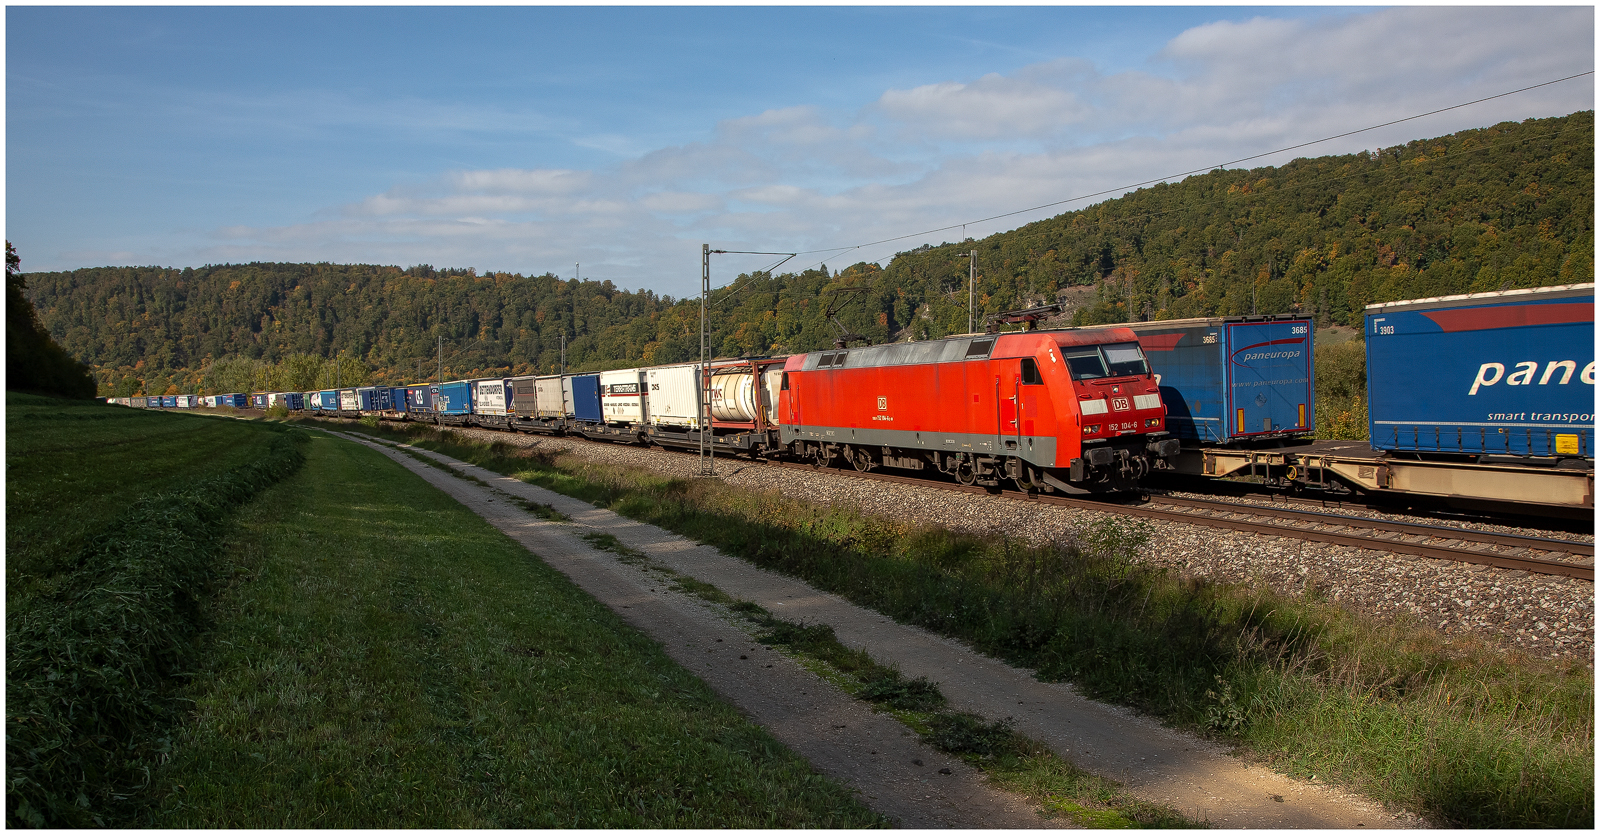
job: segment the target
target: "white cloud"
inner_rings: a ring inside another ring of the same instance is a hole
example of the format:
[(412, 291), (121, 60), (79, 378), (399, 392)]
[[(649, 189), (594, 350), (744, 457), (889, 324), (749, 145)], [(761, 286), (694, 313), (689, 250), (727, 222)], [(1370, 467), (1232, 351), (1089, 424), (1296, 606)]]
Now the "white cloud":
[[(854, 112), (831, 112), (809, 104), (781, 106), (707, 126), (705, 141), (655, 148), (596, 170), (518, 169), (447, 171), (431, 182), (403, 184), (346, 206), (324, 221), (275, 228), (219, 230), (206, 251), (248, 257), (322, 258), (561, 271), (576, 260), (619, 283), (679, 294), (696, 286), (700, 241), (735, 249), (805, 250), (848, 246), (1034, 206), (1167, 176), (1592, 69), (1594, 52), (1592, 8), (1420, 8), (1349, 12), (1298, 21), (1262, 17), (1197, 26), (1168, 42), (1143, 69), (1106, 75), (1080, 59), (1066, 57), (975, 79), (943, 79), (883, 93)], [(1277, 165), (1295, 157), (1346, 152), (1513, 119), (1563, 114), (1593, 106), (1593, 82), (1585, 79), (1248, 164)], [(847, 250), (826, 259), (834, 266), (964, 236), (959, 228), (874, 247)], [(978, 237), (1084, 205), (1079, 203), (969, 227), (964, 235)], [(729, 258), (726, 270), (754, 269)]]

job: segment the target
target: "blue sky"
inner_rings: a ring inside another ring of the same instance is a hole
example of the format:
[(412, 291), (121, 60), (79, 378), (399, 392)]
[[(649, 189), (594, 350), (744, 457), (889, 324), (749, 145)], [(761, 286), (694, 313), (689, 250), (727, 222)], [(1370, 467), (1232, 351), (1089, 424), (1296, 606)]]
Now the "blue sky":
[[(851, 246), (1141, 182), (1594, 69), (1593, 8), (817, 7), (780, 8), (168, 8), (7, 7), (6, 232), (29, 271), (123, 264), (181, 266), (258, 260), (358, 262), (573, 274), (679, 295), (697, 292), (700, 243), (728, 249), (809, 250)], [(1563, 114), (1595, 106), (1592, 76), (1254, 163), (1377, 147), (1511, 119)], [(962, 230), (804, 257), (788, 266), (880, 260), (923, 243), (962, 239)], [(964, 236), (980, 237), (1086, 204), (1082, 202), (968, 227)], [(727, 256), (717, 283), (763, 262)]]

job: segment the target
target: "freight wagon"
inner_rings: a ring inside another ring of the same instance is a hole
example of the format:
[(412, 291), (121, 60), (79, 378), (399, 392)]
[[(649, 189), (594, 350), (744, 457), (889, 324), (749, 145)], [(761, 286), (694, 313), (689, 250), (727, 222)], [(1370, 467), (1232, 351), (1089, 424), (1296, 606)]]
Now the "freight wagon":
[[(1594, 285), (1585, 284), (1443, 297), (1373, 305), (1366, 310), (1370, 436), (1374, 449), (1397, 452), (1470, 455), (1483, 462), (1552, 463), (1593, 461), (1594, 453)], [(1420, 368), (1435, 385), (1417, 385)]]
[(1245, 318), (1206, 318), (1127, 324), (1137, 336), (1157, 381), (1167, 413), (1167, 429), (1187, 447), (1215, 445), (1233, 446), (1305, 437), (1314, 432), (1314, 372), (1313, 323), (1307, 318), (1253, 317)]
[(601, 409), (600, 425), (591, 424), (584, 426), (583, 433), (591, 437), (610, 439), (628, 439), (644, 443), (647, 437), (644, 370), (636, 368), (601, 372), (597, 380)]
[(471, 381), (461, 380), (434, 385), (429, 388), (429, 395), (435, 419), (440, 423), (454, 425), (467, 425), (470, 419), (472, 402)]
[(510, 413), (507, 392), (510, 382), (505, 378), (482, 378), (471, 381), (472, 413), (472, 423), (489, 428), (510, 428)]
[(1593, 283), (1410, 300), (1369, 305), (1364, 318), (1370, 441), (1321, 440), (1300, 447), (1203, 449), (1204, 475), (1248, 475), (1278, 486), (1335, 492), (1357, 490), (1373, 498), (1406, 505), (1586, 518), (1593, 514), (1594, 406)]
[(593, 429), (603, 429), (604, 419), (601, 402), (601, 390), (599, 374), (582, 374), (569, 377), (572, 412), (572, 420), (568, 430), (583, 433)]
[(424, 420), (431, 420), (433, 416), (431, 386), (427, 385), (413, 385), (405, 387), (405, 407), (409, 419)]

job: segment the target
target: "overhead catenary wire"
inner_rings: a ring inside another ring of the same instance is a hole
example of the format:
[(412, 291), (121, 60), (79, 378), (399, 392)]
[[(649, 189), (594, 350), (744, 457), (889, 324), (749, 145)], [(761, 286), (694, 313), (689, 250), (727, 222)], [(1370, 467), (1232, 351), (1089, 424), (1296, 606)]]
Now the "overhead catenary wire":
[[(1263, 158), (1378, 129), (1463, 108), (1592, 75), (1594, 71), (1590, 70), (1545, 82), (1349, 131), (1182, 172), (1106, 189), (1035, 206), (921, 231), (854, 245), (800, 251), (799, 255), (824, 253), (837, 254), (904, 240), (1045, 209), (1125, 191), (1210, 171), (1226, 168), (1240, 163)], [(825, 263), (825, 258), (812, 267)]]
[[(1336, 134), (1185, 171), (1118, 186), (1025, 208), (858, 244), (799, 251), (795, 253), (773, 252), (712, 250), (722, 254), (765, 254), (790, 256), (761, 272), (767, 273), (796, 256), (827, 253), (827, 257), (807, 266), (802, 272), (819, 267), (835, 255), (965, 227), (1122, 192), (1228, 167), (1403, 123), (1468, 107), (1593, 75), (1595, 71), (1589, 70), (1544, 82)], [(720, 304), (735, 293), (738, 289), (731, 289), (715, 304)]]

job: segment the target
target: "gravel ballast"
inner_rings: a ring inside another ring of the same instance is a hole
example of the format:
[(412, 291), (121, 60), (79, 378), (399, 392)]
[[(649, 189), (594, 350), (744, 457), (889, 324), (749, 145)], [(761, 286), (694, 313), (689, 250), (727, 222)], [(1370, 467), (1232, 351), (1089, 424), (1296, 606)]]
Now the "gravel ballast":
[[(1379, 552), (1370, 550), (1156, 520), (1138, 520), (1151, 534), (1142, 558), (1189, 575), (1215, 581), (1263, 584), (1288, 595), (1317, 594), (1350, 609), (1388, 619), (1404, 618), (1454, 637), (1474, 636), (1508, 651), (1539, 657), (1594, 661), (1594, 586), (1589, 581)], [(740, 459), (718, 459), (717, 473), (729, 486), (772, 491), (802, 501), (849, 506), (874, 515), (986, 535), (1003, 535), (1031, 542), (1065, 541), (1097, 523), (1134, 524), (1128, 517), (1091, 510), (1028, 503), (1009, 498), (948, 491), (937, 487), (857, 479), (843, 473), (775, 467)], [(695, 455), (639, 447), (457, 427), (466, 438), (571, 454), (606, 464), (644, 468), (667, 476), (693, 477), (700, 467)], [(1564, 536), (1592, 543), (1593, 537)]]

